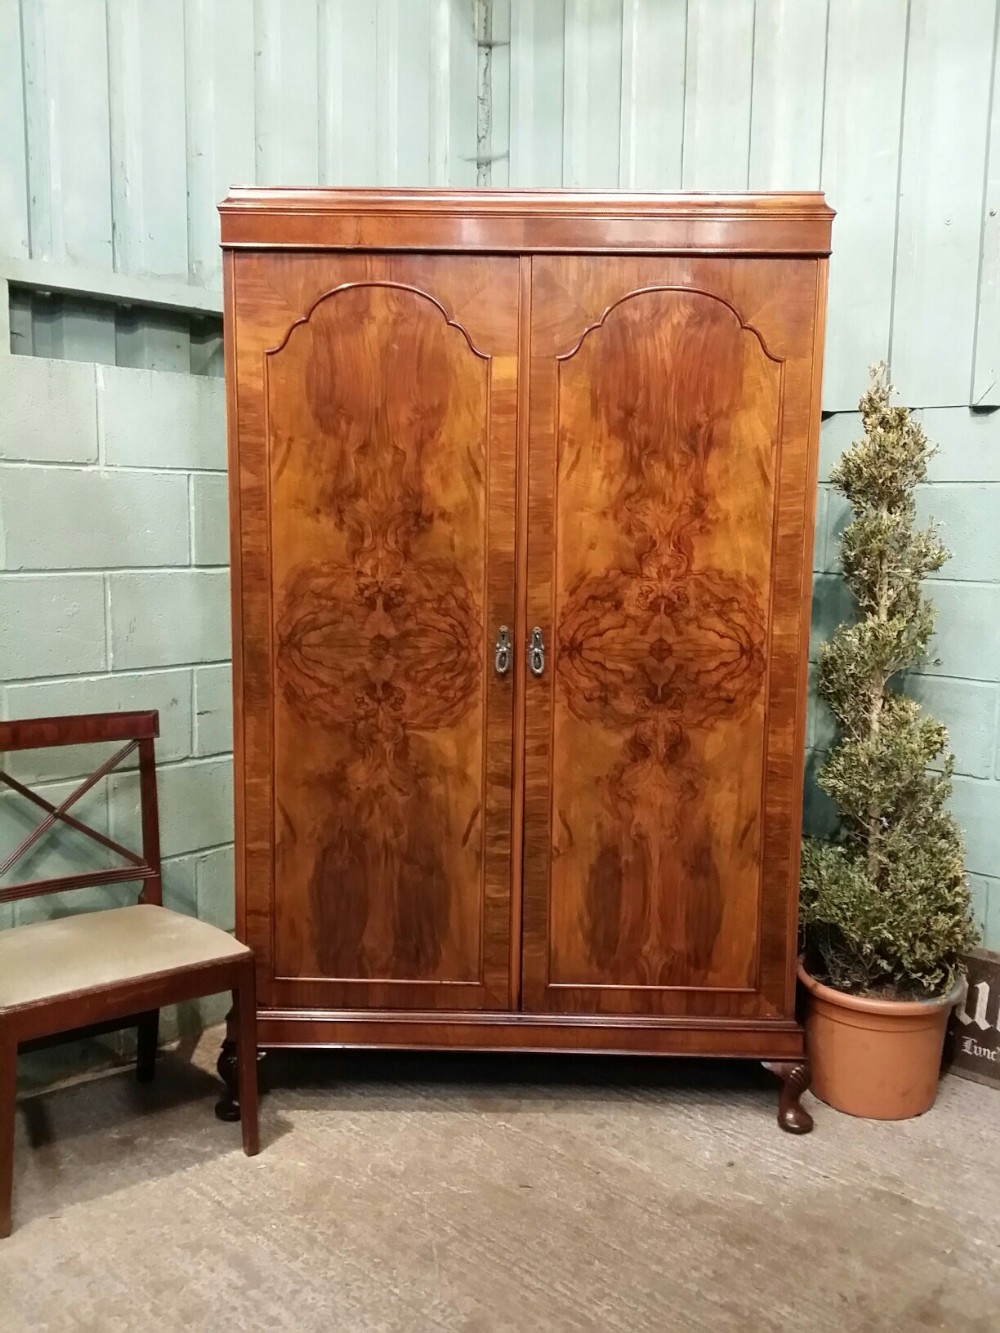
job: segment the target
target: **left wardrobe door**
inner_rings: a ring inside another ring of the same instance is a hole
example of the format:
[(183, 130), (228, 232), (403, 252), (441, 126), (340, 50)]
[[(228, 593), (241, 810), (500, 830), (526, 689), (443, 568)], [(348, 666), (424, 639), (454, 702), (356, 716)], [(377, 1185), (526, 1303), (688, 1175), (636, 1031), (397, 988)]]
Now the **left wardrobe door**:
[(236, 630), (237, 813), (242, 935), (259, 951), (261, 1006), (447, 1009), (506, 1008), (510, 1001), (512, 672), (494, 650), (501, 626), (513, 627), (518, 260), (448, 255), (246, 252), (229, 257), (227, 294), (232, 506)]

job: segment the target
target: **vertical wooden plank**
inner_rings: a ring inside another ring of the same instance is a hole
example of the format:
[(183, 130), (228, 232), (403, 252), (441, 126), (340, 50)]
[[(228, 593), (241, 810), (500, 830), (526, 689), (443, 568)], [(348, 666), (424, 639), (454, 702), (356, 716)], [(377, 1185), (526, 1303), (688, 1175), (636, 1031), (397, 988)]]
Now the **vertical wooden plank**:
[(111, 178), (115, 268), (122, 272), (187, 279), (187, 252), (183, 10), (173, 5), (148, 6), (141, 0), (119, 0), (109, 11), (108, 37), (111, 120)]
[[(31, 292), (21, 289), (11, 289), (5, 281), (0, 284), (0, 300), (6, 297), (4, 308), (7, 312), (9, 325), (7, 332), (9, 341), (0, 346), (0, 357), (8, 350), (13, 353), (26, 354), (30, 355), (35, 354), (33, 307), (34, 301)], [(0, 315), (0, 327), (5, 323)]]
[(255, 106), (255, 148), (256, 180), (265, 185), (302, 186), (316, 184), (319, 153), (318, 69), (317, 54), (317, 0), (255, 0), (254, 12)]
[(0, 274), (0, 360), (13, 351), (25, 348), (23, 333), (23, 318), (24, 302), (12, 298), (12, 292), (6, 279)]
[(344, 136), (340, 111), (342, 95), (338, 54), (342, 44), (342, 10), (336, 0), (317, 0), (317, 135), (318, 169), (317, 180), (320, 185), (333, 185), (338, 182), (343, 151)]
[(805, 190), (819, 188), (821, 166), (826, 35), (829, 0), (756, 0), (753, 45), (753, 73), (749, 184), (752, 190)]
[(838, 0), (830, 8), (823, 138), (822, 186), (832, 207), (839, 211), (833, 230), (823, 402), (824, 411), (854, 410), (865, 383), (867, 365), (888, 355), (897, 190), (908, 0), (883, 0), (874, 6), (865, 0)]
[(400, 155), (399, 138), (399, 116), (400, 12), (398, 0), (376, 0), (376, 69), (375, 73), (376, 129), (375, 151), (376, 165), (376, 182), (380, 185), (399, 184)]
[[(121, 0), (108, 10), (112, 210), (115, 268), (121, 272), (188, 278), (183, 9), (172, 5), (148, 6), (140, 0)], [(122, 312), (115, 319), (115, 361), (122, 365), (187, 372), (190, 366), (190, 341), (187, 318), (174, 312)]]
[(491, 15), (491, 27), (488, 74), (490, 131), (489, 138), (489, 185), (494, 188), (508, 188), (510, 171), (511, 24), (511, 0), (493, 0), (487, 12)]
[(49, 295), (36, 291), (30, 304), (32, 325), (31, 342), (34, 355), (41, 357), (116, 364), (116, 328), (114, 307), (106, 304), (57, 294)]
[(995, 0), (964, 0), (959, 21), (954, 10), (933, 0), (911, 0), (903, 124), (896, 273), (890, 342), (892, 374), (903, 401), (930, 407), (967, 404), (973, 355), (979, 278), (978, 262), (996, 11)]
[(222, 377), (224, 373), (223, 339), (221, 329), (221, 321), (216, 318), (209, 319), (192, 319), (190, 323), (190, 359), (189, 370), (191, 374), (215, 377)]
[(563, 96), (565, 40), (564, 0), (518, 0), (511, 10), (511, 68), (510, 185), (516, 188), (558, 186), (563, 183)]
[(221, 280), (221, 256), (216, 206), (232, 185), (255, 182), (254, 111), (254, 55), (253, 0), (185, 0), (186, 103), (187, 107), (188, 224), (190, 276), (196, 282), (217, 287)]
[(189, 373), (191, 369), (190, 319), (182, 312), (159, 311), (146, 308), (141, 310), (118, 310), (115, 320), (115, 364), (124, 366)]
[(0, 124), (3, 128), (0, 138), (0, 253), (25, 259), (29, 255), (28, 186), (24, 112), (24, 73), (23, 69), (20, 12), (18, 0), (0, 0)]
[(49, 3), (23, 6), (26, 122), (31, 191), (31, 225), (35, 257), (111, 270), (112, 264), (111, 178), (109, 143), (109, 103), (105, 0), (49, 0)]
[(394, 170), (380, 175), (380, 183), (389, 185), (420, 186), (430, 183), (430, 122), (432, 66), (431, 38), (432, 32), (430, 0), (382, 0), (383, 10), (392, 12), (393, 18), (388, 27), (388, 49), (383, 52), (381, 26), (378, 57), (380, 92), (385, 96), (388, 123), (379, 122), (379, 137), (394, 145)]
[(324, 185), (374, 185), (377, 180), (377, 139), (376, 0), (320, 0), (318, 37), (319, 47), (320, 122), (319, 135), (320, 179)]
[(474, 9), (477, 51), (476, 120), (476, 185), (482, 188), (492, 186), (492, 42), (494, 7), (491, 0), (474, 0)]
[(429, 16), (430, 30), (429, 64), (430, 68), (429, 105), (429, 144), (428, 183), (443, 186), (448, 185), (451, 150), (451, 136), (452, 124), (450, 110), (452, 47), (452, 11), (449, 0), (431, 0)]
[(355, 182), (373, 185), (378, 181), (378, 144), (379, 140), (377, 44), (378, 0), (360, 0), (359, 4), (345, 3), (341, 17), (342, 45), (337, 54), (341, 72), (342, 116), (346, 124), (341, 183), (348, 184)]
[(620, 121), (622, 109), (621, 60), (622, 0), (567, 0), (566, 10), (563, 183), (567, 186), (594, 189), (616, 187), (619, 178)]
[(989, 129), (989, 151), (983, 204), (976, 337), (970, 402), (976, 406), (1000, 407), (1000, 8), (998, 8), (998, 27), (994, 34), (994, 55), (991, 111)]
[[(25, 119), (29, 182), (29, 217), (33, 256), (65, 264), (111, 270), (113, 266), (107, 23), (105, 0), (50, 0), (46, 3), (21, 6), (24, 45)], [(52, 317), (45, 335), (52, 354), (87, 360), (114, 362), (115, 333), (113, 319), (69, 301), (47, 309)]]
[(639, 190), (680, 190), (682, 181), (681, 171), (683, 144), (687, 9), (685, 0), (625, 0), (622, 18), (622, 98), (618, 184), (623, 188)]
[(754, 0), (728, 0), (724, 21), (714, 0), (689, 0), (688, 9), (684, 139), (682, 173), (683, 189), (720, 191), (743, 190), (747, 188), (748, 173), (753, 49)]

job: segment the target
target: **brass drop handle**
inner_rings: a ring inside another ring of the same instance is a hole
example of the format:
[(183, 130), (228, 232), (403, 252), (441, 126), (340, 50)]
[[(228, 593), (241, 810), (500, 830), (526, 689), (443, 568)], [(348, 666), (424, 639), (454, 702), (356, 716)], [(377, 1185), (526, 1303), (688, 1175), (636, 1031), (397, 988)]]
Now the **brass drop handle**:
[(545, 654), (543, 637), (541, 628), (537, 626), (532, 630), (528, 650), (528, 661), (529, 669), (536, 678), (542, 676), (544, 670)]
[(512, 647), (508, 628), (502, 625), (499, 629), (495, 649), (495, 671), (500, 676), (504, 676), (509, 672), (512, 664)]

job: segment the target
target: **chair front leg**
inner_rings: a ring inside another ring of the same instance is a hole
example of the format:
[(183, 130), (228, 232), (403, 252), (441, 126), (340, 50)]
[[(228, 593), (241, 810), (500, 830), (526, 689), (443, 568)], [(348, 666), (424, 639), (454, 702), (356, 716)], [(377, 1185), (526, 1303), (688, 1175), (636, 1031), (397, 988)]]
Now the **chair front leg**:
[(159, 1009), (145, 1012), (139, 1016), (137, 1024), (137, 1051), (136, 1072), (137, 1080), (141, 1083), (151, 1082), (154, 1076), (158, 1041)]
[(9, 1236), (12, 1228), (12, 1196), (17, 1055), (18, 1045), (12, 1025), (0, 1023), (0, 1239)]
[(254, 967), (252, 960), (246, 967), (238, 989), (234, 994), (238, 1028), (237, 1035), (237, 1063), (240, 1111), (243, 1145), (246, 1155), (256, 1155), (259, 1151), (258, 1106), (258, 1060), (256, 1032), (256, 1009)]

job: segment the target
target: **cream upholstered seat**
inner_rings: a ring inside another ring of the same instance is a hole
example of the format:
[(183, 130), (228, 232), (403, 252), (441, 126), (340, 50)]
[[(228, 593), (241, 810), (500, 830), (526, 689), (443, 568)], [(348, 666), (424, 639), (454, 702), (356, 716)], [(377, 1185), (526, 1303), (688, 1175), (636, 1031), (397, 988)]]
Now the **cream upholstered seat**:
[(67, 916), (0, 931), (0, 1011), (114, 986), (248, 954), (249, 949), (214, 926), (158, 905), (139, 904)]

